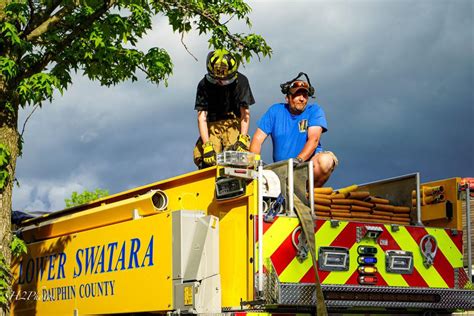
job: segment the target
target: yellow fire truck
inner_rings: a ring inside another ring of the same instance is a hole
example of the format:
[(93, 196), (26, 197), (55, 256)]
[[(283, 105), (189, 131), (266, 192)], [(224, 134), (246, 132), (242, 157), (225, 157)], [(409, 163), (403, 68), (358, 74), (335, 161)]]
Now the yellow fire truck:
[[(212, 314), (243, 315), (314, 314), (316, 304), (323, 304), (331, 312), (419, 313), (474, 309), (471, 262), (470, 212), (460, 208), (465, 195), (459, 177), (422, 185), (417, 173), (336, 190), (329, 188), (313, 189), (312, 163), (295, 164), (292, 160), (265, 165), (250, 153), (224, 152), (218, 156), (218, 166), (201, 170), (126, 191), (93, 202), (24, 221), (17, 229), (28, 245), (28, 253), (13, 263), (14, 282), (11, 310), (12, 315), (83, 315), (152, 313), (157, 314)], [(311, 218), (309, 222), (312, 232), (305, 234), (298, 216), (302, 205)], [(467, 218), (467, 242), (463, 243), (462, 215), (465, 211)], [(320, 288), (324, 298), (317, 295)]]

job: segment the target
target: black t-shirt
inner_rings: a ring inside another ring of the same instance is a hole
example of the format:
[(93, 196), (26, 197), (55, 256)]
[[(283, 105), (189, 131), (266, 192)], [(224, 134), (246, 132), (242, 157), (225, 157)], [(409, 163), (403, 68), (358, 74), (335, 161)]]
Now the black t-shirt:
[(196, 97), (195, 110), (208, 112), (208, 120), (213, 121), (226, 118), (226, 114), (233, 113), (238, 117), (240, 117), (240, 107), (247, 107), (255, 103), (255, 101), (247, 77), (238, 72), (236, 80), (231, 84), (224, 86), (210, 83), (205, 76), (198, 84)]

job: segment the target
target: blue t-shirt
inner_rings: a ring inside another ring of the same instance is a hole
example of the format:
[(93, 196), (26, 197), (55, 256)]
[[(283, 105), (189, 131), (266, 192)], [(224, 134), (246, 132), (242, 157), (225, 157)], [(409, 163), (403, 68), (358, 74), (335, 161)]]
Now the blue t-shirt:
[[(278, 103), (271, 106), (258, 122), (258, 126), (262, 131), (271, 136), (273, 144), (273, 161), (279, 161), (294, 158), (300, 153), (308, 139), (307, 132), (308, 128), (314, 126), (318, 126), (322, 127), (323, 133), (327, 131), (327, 122), (324, 112), (320, 106), (316, 104), (308, 104), (303, 113), (296, 115), (291, 114), (288, 108), (288, 104)], [(321, 140), (314, 153), (322, 151)]]

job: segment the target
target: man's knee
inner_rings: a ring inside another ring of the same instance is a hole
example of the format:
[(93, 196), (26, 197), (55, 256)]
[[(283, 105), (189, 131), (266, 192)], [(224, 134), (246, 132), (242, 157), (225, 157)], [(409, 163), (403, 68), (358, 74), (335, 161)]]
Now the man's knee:
[(317, 163), (317, 168), (321, 174), (325, 175), (330, 174), (334, 170), (338, 163), (336, 156), (331, 152), (322, 152), (315, 155), (313, 162), (316, 166)]

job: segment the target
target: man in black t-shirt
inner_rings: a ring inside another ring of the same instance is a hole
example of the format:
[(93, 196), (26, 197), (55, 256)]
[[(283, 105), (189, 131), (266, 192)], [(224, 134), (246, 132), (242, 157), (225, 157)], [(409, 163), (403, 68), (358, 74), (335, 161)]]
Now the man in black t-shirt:
[(238, 63), (230, 53), (223, 49), (219, 49), (209, 53), (207, 57), (207, 68), (208, 74), (198, 83), (195, 105), (195, 109), (198, 113), (198, 127), (200, 136), (195, 146), (193, 154), (195, 163), (200, 169), (214, 165), (216, 161), (216, 154), (226, 150), (248, 151), (250, 142), (248, 131), (250, 119), (250, 113), (249, 106), (255, 103), (247, 77), (237, 71)]

